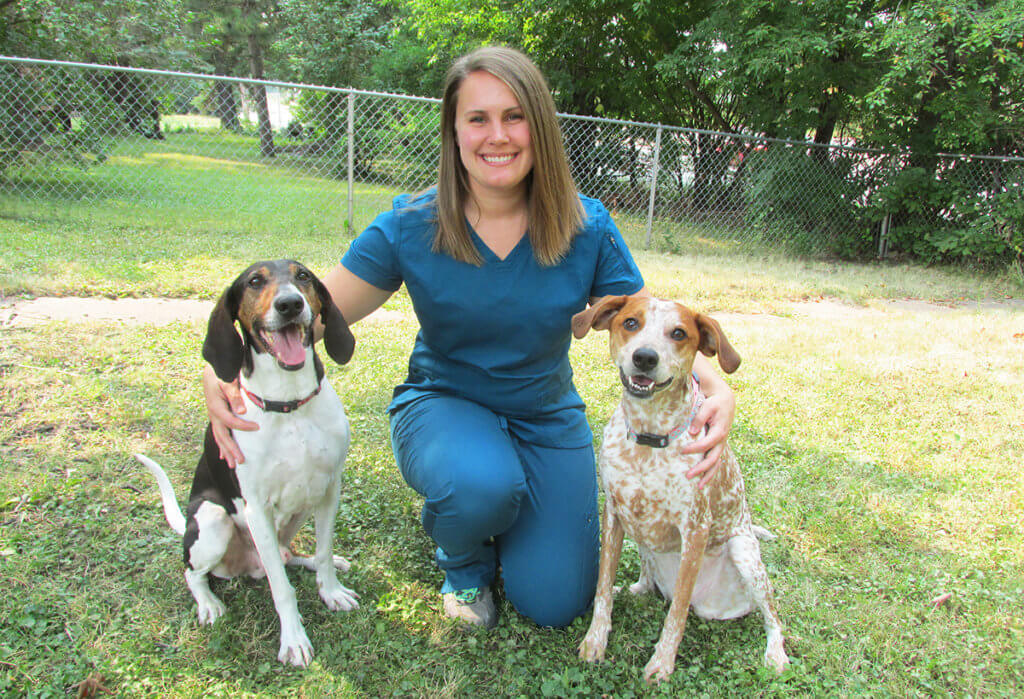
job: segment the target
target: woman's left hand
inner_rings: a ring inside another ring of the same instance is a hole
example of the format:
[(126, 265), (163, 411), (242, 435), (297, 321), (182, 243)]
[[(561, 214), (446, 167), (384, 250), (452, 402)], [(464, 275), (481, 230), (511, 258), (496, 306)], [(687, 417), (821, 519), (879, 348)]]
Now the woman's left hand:
[(686, 453), (703, 453), (703, 458), (686, 473), (686, 477), (691, 479), (703, 474), (697, 489), (703, 488), (710, 480), (721, 466), (721, 458), (724, 452), (727, 437), (734, 421), (736, 404), (734, 392), (723, 383), (712, 395), (707, 395), (703, 403), (691, 423), (689, 430), (690, 438), (695, 438), (707, 427), (707, 433), (702, 437), (684, 446), (681, 452)]

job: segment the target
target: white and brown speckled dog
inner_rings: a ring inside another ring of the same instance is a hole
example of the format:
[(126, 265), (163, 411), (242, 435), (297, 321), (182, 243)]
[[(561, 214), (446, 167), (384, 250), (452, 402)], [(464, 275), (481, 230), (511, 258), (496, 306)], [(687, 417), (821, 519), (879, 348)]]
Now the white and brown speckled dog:
[[(212, 623), (227, 611), (209, 587), (208, 574), (225, 579), (238, 576), (267, 577), (281, 627), (279, 661), (306, 667), (314, 653), (301, 620), (294, 591), (283, 568), (286, 563), (314, 569), (320, 596), (330, 610), (348, 611), (358, 607), (357, 594), (339, 583), (335, 569), (348, 570), (348, 562), (332, 553), (332, 540), (350, 431), (343, 405), (324, 375), (324, 368), (313, 346), (314, 320), (319, 317), (323, 323), (326, 354), (341, 365), (351, 359), (355, 340), (326, 288), (306, 267), (288, 259), (251, 264), (225, 291), (211, 314), (202, 353), (222, 381), (240, 380), (247, 409), (246, 418), (259, 424), (260, 430), (233, 433), (246, 458), (235, 470), (222, 458), (209, 425), (192, 484), (187, 513), (183, 516), (168, 478), (158, 464), (144, 456), (135, 455), (157, 478), (166, 518), (174, 531), (183, 536), (186, 582), (195, 599), (200, 623)], [(316, 551), (314, 558), (294, 556), (287, 547), (311, 514), (315, 519)]]
[(609, 330), (611, 356), (618, 367), (624, 388), (623, 397), (605, 429), (600, 458), (600, 471), (606, 496), (602, 524), (602, 546), (599, 577), (591, 625), (580, 647), (580, 658), (591, 662), (603, 659), (611, 624), (613, 585), (625, 531), (637, 542), (641, 557), (641, 578), (628, 589), (635, 594), (656, 590), (671, 602), (660, 638), (644, 673), (648, 681), (660, 681), (671, 675), (690, 606), (703, 619), (731, 619), (760, 608), (768, 637), (764, 663), (780, 673), (787, 665), (782, 626), (775, 611), (771, 586), (760, 556), (758, 538), (772, 538), (767, 531), (752, 524), (741, 473), (729, 447), (725, 447), (720, 468), (703, 490), (684, 475), (702, 456), (680, 453), (681, 446), (689, 441), (688, 428), (702, 398), (691, 372), (696, 352), (717, 357), (724, 372), (733, 373), (741, 362), (714, 319), (670, 301), (641, 297), (606, 297), (573, 318), (574, 335), (581, 339), (590, 329)]

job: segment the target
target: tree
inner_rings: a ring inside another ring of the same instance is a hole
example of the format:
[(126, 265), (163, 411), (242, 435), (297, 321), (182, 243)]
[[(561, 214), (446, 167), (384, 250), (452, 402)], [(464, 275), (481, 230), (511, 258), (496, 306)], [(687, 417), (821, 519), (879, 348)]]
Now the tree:
[(342, 87), (377, 88), (371, 67), (374, 61), (386, 48), (391, 28), (389, 6), (379, 0), (281, 0), (278, 16), (281, 28), (273, 45), (278, 54), (285, 57), (281, 65), (282, 72), (293, 79), (313, 84)]
[(7, 30), (0, 30), (0, 46), (6, 53), (13, 49), (17, 56), (28, 53), (35, 57), (85, 61), (137, 67), (170, 67), (188, 63), (188, 47), (182, 30), (184, 15), (181, 0), (147, 0), (143, 2), (119, 0), (0, 0), (0, 12)]
[(928, 166), (926, 156), (940, 151), (1008, 153), (1024, 151), (1024, 11), (1019, 0), (978, 1), (974, 0), (923, 0), (898, 5), (879, 16), (873, 28), (874, 42), (869, 56), (885, 66), (876, 87), (866, 95), (863, 122), (866, 134), (877, 143), (896, 142), (919, 155), (918, 164)]

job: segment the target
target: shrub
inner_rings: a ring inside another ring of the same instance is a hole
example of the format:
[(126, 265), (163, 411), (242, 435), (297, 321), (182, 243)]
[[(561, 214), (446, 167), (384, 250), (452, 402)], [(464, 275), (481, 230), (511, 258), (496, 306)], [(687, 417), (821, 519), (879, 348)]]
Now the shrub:
[(851, 159), (841, 155), (828, 160), (804, 149), (782, 144), (774, 144), (766, 149), (752, 152), (747, 158), (747, 185), (744, 190), (747, 225), (759, 232), (765, 241), (783, 244), (796, 252), (805, 254), (826, 251), (845, 257), (863, 256), (870, 248), (873, 238), (871, 216), (858, 203), (863, 192), (864, 183), (854, 172)]

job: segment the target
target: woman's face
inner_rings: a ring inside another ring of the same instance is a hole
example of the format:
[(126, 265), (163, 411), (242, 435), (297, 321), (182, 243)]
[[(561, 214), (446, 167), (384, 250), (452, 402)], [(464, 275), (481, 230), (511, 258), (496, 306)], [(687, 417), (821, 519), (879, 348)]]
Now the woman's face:
[(475, 194), (488, 194), (492, 195), (525, 194), (525, 180), (533, 166), (533, 154), (529, 127), (524, 112), (513, 93), (505, 83), (491, 74), (483, 71), (474, 71), (464, 78), (458, 90), (455, 113), (455, 132), (461, 160), (467, 172), (470, 189)]

